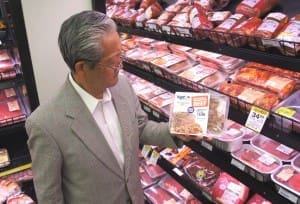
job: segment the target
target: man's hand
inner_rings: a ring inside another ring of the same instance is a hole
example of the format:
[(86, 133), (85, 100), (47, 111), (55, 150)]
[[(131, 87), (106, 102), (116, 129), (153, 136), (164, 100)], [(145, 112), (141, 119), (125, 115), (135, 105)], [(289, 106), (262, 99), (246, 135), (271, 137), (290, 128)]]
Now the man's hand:
[(200, 141), (204, 139), (204, 140), (208, 140), (208, 141), (212, 140), (212, 137), (207, 136), (203, 136), (187, 135), (179, 134), (175, 134), (172, 136), (176, 137), (181, 140), (185, 142), (188, 142), (193, 140), (198, 141)]

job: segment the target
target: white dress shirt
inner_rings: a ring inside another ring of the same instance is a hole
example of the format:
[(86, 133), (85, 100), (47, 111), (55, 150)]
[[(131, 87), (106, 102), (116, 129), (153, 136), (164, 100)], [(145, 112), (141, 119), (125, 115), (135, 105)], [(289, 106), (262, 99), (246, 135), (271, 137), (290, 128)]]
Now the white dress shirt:
[(70, 82), (76, 91), (82, 99), (89, 110), (90, 111), (103, 134), (112, 151), (116, 158), (122, 170), (124, 165), (124, 154), (120, 123), (115, 109), (109, 89), (106, 89), (104, 93), (102, 99), (98, 99), (93, 96), (87, 92), (76, 83), (69, 73), (69, 78)]

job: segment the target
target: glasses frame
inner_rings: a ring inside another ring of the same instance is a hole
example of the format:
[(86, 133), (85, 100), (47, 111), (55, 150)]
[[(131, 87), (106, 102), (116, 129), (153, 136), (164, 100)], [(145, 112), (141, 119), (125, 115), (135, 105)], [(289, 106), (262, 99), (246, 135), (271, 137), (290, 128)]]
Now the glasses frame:
[(95, 65), (99, 65), (104, 67), (107, 68), (114, 70), (114, 72), (118, 72), (119, 70), (123, 68), (123, 61), (124, 57), (122, 55), (120, 58), (121, 60), (118, 64), (112, 65), (100, 63), (100, 62)]

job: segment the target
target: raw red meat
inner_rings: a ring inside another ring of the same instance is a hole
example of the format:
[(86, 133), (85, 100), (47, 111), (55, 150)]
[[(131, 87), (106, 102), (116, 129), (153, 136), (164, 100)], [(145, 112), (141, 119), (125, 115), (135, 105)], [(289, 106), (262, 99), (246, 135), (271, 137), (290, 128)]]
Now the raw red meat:
[(273, 204), (258, 194), (256, 194), (249, 200), (248, 200), (247, 204)]
[(295, 190), (299, 192), (300, 192), (300, 173), (297, 173), (295, 174), (290, 178), (288, 182), (291, 187)]
[(176, 204), (176, 199), (170, 194), (158, 186), (153, 186), (153, 187), (146, 189), (144, 192), (148, 199), (154, 204), (163, 204), (164, 202), (168, 202), (170, 204)]

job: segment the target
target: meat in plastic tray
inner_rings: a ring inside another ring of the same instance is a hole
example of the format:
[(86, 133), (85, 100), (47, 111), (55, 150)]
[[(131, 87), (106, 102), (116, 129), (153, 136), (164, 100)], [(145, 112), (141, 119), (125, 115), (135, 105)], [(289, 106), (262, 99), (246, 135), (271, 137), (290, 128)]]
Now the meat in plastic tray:
[(158, 185), (154, 185), (149, 188), (145, 189), (144, 192), (146, 196), (147, 200), (148, 198), (152, 204), (161, 204), (166, 203), (179, 204), (183, 204), (183, 201), (181, 200), (179, 200), (168, 192), (163, 189)]
[(166, 92), (166, 93), (159, 95), (149, 100), (149, 103), (158, 108), (161, 108), (162, 107), (170, 104), (173, 103), (174, 99), (174, 94), (169, 92)]
[(21, 105), (19, 101), (20, 100), (15, 99), (14, 100), (10, 100), (3, 102), (0, 103), (0, 126), (5, 126), (3, 125), (11, 124), (25, 120), (26, 116), (26, 114)]
[(158, 165), (155, 165), (151, 164), (146, 161), (147, 162), (143, 162), (142, 165), (145, 170), (150, 177), (154, 179), (161, 177), (167, 173)]

